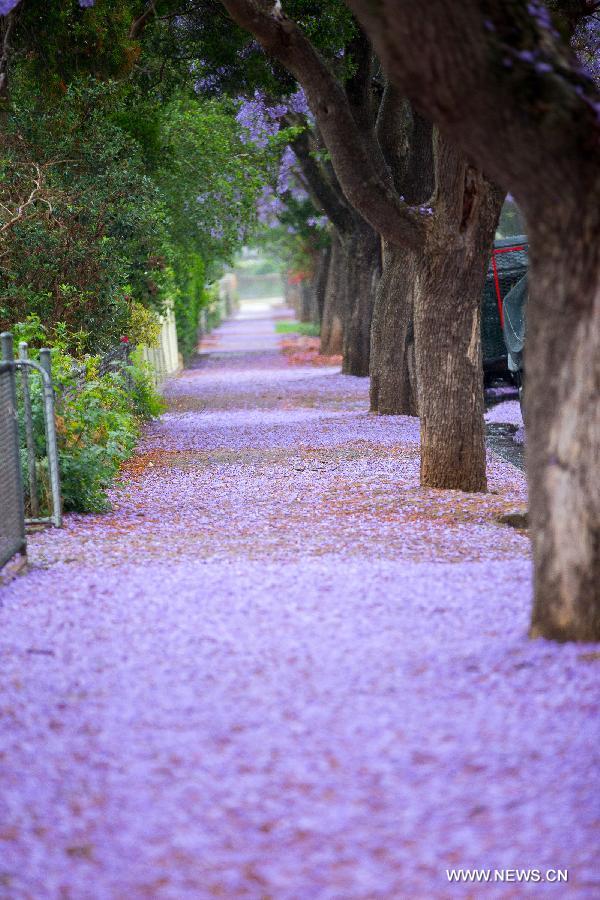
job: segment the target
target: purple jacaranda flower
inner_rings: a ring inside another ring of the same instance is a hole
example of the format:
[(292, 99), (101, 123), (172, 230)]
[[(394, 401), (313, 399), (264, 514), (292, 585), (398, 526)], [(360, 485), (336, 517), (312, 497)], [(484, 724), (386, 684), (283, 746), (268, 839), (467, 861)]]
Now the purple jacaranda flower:
[(264, 53), (263, 49), (260, 43), (255, 40), (251, 40), (239, 53), (239, 57), (244, 60), (246, 59), (254, 53)]
[(268, 102), (263, 91), (256, 90), (251, 98), (238, 98), (238, 107), (237, 120), (246, 133), (244, 140), (250, 141), (261, 147), (265, 147), (271, 137), (277, 134), (281, 129), (285, 116), (292, 112), (296, 115), (302, 115), (306, 117), (308, 122), (312, 120), (303, 89), (299, 89), (288, 97), (275, 103)]
[(536, 21), (539, 26), (544, 29), (549, 30), (553, 29), (551, 15), (544, 3), (533, 0), (533, 2), (528, 3), (527, 8), (529, 12)]
[(534, 61), (536, 56), (535, 52), (530, 50), (522, 50), (517, 53), (518, 58), (525, 62), (530, 62), (530, 63)]

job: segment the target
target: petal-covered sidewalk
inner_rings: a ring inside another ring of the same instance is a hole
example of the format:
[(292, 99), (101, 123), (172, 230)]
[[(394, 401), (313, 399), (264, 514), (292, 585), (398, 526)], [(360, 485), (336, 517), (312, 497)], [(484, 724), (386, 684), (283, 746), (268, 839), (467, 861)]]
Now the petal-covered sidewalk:
[[(114, 494), (113, 511), (103, 516), (68, 516), (65, 529), (30, 537), (31, 570), (0, 591), (0, 897), (120, 900), (143, 898), (273, 898), (277, 900), (556, 896), (598, 897), (598, 727), (594, 724), (600, 655), (595, 648), (527, 641), (531, 569), (527, 536), (498, 522), (498, 516), (525, 500), (524, 477), (516, 468), (489, 454), (490, 493), (482, 497), (419, 489), (417, 420), (369, 416), (366, 381), (340, 375), (338, 369), (294, 366), (280, 353), (269, 308), (256, 304), (221, 328), (208, 354), (168, 386), (169, 410), (147, 433)], [(568, 884), (449, 884), (447, 868), (570, 870)]]

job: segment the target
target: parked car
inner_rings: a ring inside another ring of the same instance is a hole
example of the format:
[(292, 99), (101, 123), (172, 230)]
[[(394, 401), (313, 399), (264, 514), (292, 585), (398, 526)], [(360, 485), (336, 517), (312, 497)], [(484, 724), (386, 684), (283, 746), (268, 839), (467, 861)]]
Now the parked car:
[(503, 334), (507, 352), (507, 361), (508, 369), (515, 383), (519, 389), (519, 398), (522, 405), (523, 399), (524, 375), (523, 353), (526, 331), (526, 306), (528, 295), (528, 277), (526, 273), (510, 290), (503, 300)]
[[(526, 276), (528, 264), (528, 241), (524, 233), (495, 240), (482, 301), (482, 344), (484, 375), (487, 383), (499, 377), (510, 378), (520, 387), (522, 378), (522, 345), (524, 338), (524, 305), (526, 297)], [(509, 311), (510, 321), (505, 329), (505, 309)], [(522, 286), (514, 295), (513, 291), (520, 282)], [(517, 322), (517, 307), (520, 307), (520, 318)], [(519, 351), (516, 345), (521, 341)], [(505, 308), (510, 295), (511, 299)]]

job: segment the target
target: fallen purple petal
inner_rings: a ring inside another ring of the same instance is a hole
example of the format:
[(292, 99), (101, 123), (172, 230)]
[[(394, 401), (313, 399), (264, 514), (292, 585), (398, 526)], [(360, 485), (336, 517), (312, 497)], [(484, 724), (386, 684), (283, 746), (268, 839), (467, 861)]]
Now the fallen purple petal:
[[(526, 535), (497, 521), (498, 514), (527, 500), (524, 475), (491, 453), (488, 458), (489, 495), (420, 489), (418, 420), (369, 415), (367, 381), (341, 375), (336, 368), (292, 367), (281, 353), (270, 320), (259, 310), (222, 327), (214, 352), (168, 385), (169, 412), (150, 427), (112, 496), (113, 510), (104, 516), (69, 515), (65, 529), (30, 536), (31, 570), (1, 592), (0, 884), (10, 898), (349, 898), (565, 896), (564, 885), (519, 884), (517, 893), (474, 892), (472, 885), (447, 887), (447, 867), (569, 868), (568, 893), (596, 897), (598, 730), (592, 719), (599, 661), (594, 648), (527, 640), (531, 598), (530, 546)], [(518, 423), (516, 400), (493, 406), (487, 420)]]

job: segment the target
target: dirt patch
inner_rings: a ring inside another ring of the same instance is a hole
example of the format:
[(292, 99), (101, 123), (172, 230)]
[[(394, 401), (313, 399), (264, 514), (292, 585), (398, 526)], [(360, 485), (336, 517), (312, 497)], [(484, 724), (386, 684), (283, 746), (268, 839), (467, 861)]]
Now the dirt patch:
[(290, 365), (309, 365), (318, 367), (331, 366), (342, 366), (343, 359), (341, 355), (325, 356), (320, 353), (320, 338), (300, 335), (290, 335), (281, 339), (280, 343), (281, 349)]

